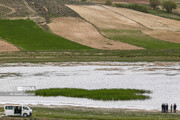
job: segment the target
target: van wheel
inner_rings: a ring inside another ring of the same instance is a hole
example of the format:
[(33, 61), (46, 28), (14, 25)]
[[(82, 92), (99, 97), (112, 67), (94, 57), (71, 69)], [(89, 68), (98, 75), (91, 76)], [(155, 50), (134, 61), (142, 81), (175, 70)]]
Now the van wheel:
[(23, 115), (23, 117), (27, 117), (28, 116), (25, 112)]

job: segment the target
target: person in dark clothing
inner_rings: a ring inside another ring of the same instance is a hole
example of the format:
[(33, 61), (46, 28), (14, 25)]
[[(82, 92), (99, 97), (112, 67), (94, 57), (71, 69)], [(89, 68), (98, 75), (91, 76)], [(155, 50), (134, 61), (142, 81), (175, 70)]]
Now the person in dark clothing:
[(177, 106), (174, 102), (173, 110), (174, 108), (174, 113), (176, 113), (176, 110)]
[(162, 109), (162, 113), (165, 113), (165, 104), (164, 103), (161, 105)]
[(172, 113), (172, 112), (173, 107), (171, 103), (170, 110), (171, 108), (170, 112)]
[(164, 104), (161, 105), (162, 110), (162, 114), (164, 111)]
[(168, 113), (168, 104), (166, 104), (165, 107), (165, 112)]

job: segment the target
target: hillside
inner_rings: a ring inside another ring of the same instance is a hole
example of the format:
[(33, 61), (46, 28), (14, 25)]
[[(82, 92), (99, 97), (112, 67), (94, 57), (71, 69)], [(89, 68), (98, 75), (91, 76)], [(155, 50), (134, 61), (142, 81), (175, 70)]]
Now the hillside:
[[(4, 26), (0, 29), (0, 34), (1, 40), (8, 41), (8, 44), (11, 43), (18, 48), (22, 50), (58, 50), (89, 49), (93, 48), (103, 50), (143, 50), (158, 49), (158, 51), (162, 49), (172, 50), (179, 51), (180, 47), (180, 21), (161, 17), (128, 9), (124, 8), (119, 8), (108, 6), (101, 5), (97, 5), (96, 2), (82, 2), (78, 0), (9, 0), (0, 0), (0, 19), (9, 19), (9, 23)], [(30, 19), (32, 20), (41, 26), (41, 28), (32, 23), (28, 20), (19, 20), (21, 19)], [(37, 34), (36, 34), (35, 30), (42, 31)], [(5, 21), (0, 20), (3, 26)], [(22, 31), (27, 33), (22, 36)], [(123, 2), (118, 0), (117, 0), (114, 2)], [(59, 41), (63, 40), (63, 44)], [(26, 29), (28, 25), (29, 24), (28, 30)], [(13, 27), (15, 29), (9, 29)], [(42, 30), (46, 30), (46, 32)], [(30, 37), (35, 36), (37, 37)]]

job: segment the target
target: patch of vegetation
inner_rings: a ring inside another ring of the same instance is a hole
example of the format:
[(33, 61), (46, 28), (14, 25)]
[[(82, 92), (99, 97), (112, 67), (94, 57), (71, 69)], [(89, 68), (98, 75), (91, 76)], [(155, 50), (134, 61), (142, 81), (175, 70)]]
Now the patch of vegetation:
[(53, 50), (74, 49), (92, 49), (74, 42), (68, 40), (59, 36), (49, 33), (45, 31), (37, 25), (33, 21), (29, 20), (0, 20), (0, 35), (2, 38), (2, 39), (6, 40), (11, 43), (25, 50)]
[(0, 108), (0, 112), (3, 112), (5, 110), (2, 108)]
[(104, 32), (106, 36), (114, 40), (120, 41), (126, 43), (141, 47), (148, 49), (180, 49), (180, 44), (169, 42), (161, 40), (156, 39), (144, 34), (139, 30), (121, 30), (109, 29), (106, 29), (102, 30), (103, 34)]
[(106, 0), (105, 5), (112, 5), (112, 1), (110, 0)]
[(104, 101), (111, 100), (142, 100), (149, 99), (150, 97), (142, 94), (146, 93), (150, 93), (150, 91), (143, 90), (131, 89), (105, 89), (87, 90), (83, 89), (69, 88), (52, 88), (50, 89), (44, 89), (36, 90), (35, 93), (36, 96), (63, 96), (70, 97), (87, 98), (97, 100), (106, 100)]
[(114, 4), (116, 6), (114, 7), (119, 7), (132, 9), (138, 11), (148, 13), (148, 8), (146, 6), (137, 4), (125, 4), (118, 3)]
[(50, 19), (50, 18), (55, 17), (67, 17), (71, 16), (72, 17), (80, 17), (79, 14), (78, 14), (74, 11), (65, 5), (66, 4), (84, 5), (90, 5), (93, 3), (87, 2), (85, 1), (87, 0), (81, 0), (83, 1), (79, 0), (25, 0), (28, 2), (29, 6), (30, 6), (40, 15), (46, 18), (49, 23)]
[(180, 15), (173, 13), (169, 13), (165, 11), (161, 10), (153, 10), (149, 9), (149, 13), (155, 15), (166, 18), (170, 19), (179, 20), (180, 22)]
[[(163, 10), (157, 9), (153, 10), (148, 8), (148, 6), (144, 5), (140, 5), (146, 7), (148, 10), (147, 11), (145, 10), (145, 13), (147, 13), (155, 15), (162, 17), (176, 20), (180, 20), (180, 15), (176, 13), (169, 13)], [(127, 4), (117, 3), (119, 4), (114, 4), (115, 7), (119, 7), (131, 9), (129, 6), (132, 4)], [(143, 10), (139, 12), (144, 12)]]
[(164, 1), (162, 4), (163, 9), (164, 9), (168, 12), (172, 12), (172, 10), (177, 8), (177, 6), (175, 2), (171, 1)]
[(69, 50), (49, 51), (25, 51), (13, 52), (9, 53), (9, 52), (0, 53), (0, 63), (9, 63), (14, 62), (12, 63), (25, 62), (94, 62), (105, 61), (109, 61), (114, 62), (112, 61), (125, 62), (136, 62), (145, 61), (149, 62), (160, 61), (180, 61), (180, 49), (159, 49), (131, 50), (103, 50), (90, 49), (86, 50)]
[[(43, 108), (31, 107), (33, 111), (33, 116), (28, 119), (33, 120), (73, 120), (71, 119), (76, 120), (179, 120), (180, 116), (180, 114), (164, 114), (160, 113), (160, 111), (155, 112), (147, 111), (140, 111), (121, 109), (112, 109), (94, 108), (75, 107), (71, 107), (49, 108)], [(2, 117), (1, 120), (23, 120), (27, 118), (11, 117)]]
[(160, 0), (149, 0), (150, 4), (150, 6), (155, 10), (160, 4), (161, 6), (161, 4)]

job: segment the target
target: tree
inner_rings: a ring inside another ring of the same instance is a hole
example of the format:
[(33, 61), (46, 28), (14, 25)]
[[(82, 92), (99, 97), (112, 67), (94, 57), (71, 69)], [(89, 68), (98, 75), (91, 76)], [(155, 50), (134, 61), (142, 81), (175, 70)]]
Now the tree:
[(167, 12), (172, 12), (172, 10), (177, 8), (177, 6), (175, 2), (171, 1), (164, 1), (162, 5), (164, 10), (165, 8)]
[(157, 7), (162, 3), (158, 0), (150, 0), (149, 3), (150, 1), (150, 5), (155, 11), (156, 7)]
[(80, 1), (85, 2), (87, 0), (82, 0)]
[(110, 0), (106, 0), (105, 5), (112, 5), (112, 1)]

